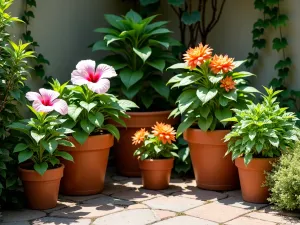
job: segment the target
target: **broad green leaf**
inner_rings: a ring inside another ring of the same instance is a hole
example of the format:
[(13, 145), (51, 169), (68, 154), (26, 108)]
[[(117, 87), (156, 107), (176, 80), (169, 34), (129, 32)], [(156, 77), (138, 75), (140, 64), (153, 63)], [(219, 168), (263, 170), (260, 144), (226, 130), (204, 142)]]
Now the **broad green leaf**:
[(161, 71), (162, 72), (164, 71), (165, 65), (165, 61), (161, 59), (155, 59), (157, 60), (149, 61), (146, 63), (153, 67)]
[(249, 132), (249, 137), (252, 142), (256, 136), (256, 132), (252, 130), (252, 131)]
[(98, 28), (93, 31), (95, 32), (107, 34), (119, 35), (120, 32), (115, 29), (111, 28)]
[(105, 129), (110, 133), (118, 140), (119, 140), (120, 136), (119, 130), (113, 125), (109, 124), (105, 124), (107, 125), (103, 126), (103, 129)]
[(61, 157), (65, 159), (65, 160), (74, 161), (72, 155), (71, 156), (68, 152), (62, 151), (56, 151), (55, 155)]
[(167, 85), (173, 83), (177, 83), (181, 81), (181, 78), (182, 80), (185, 76), (182, 74), (178, 74), (174, 76), (167, 82)]
[(142, 71), (133, 71), (128, 68), (127, 68), (120, 70), (120, 76), (121, 80), (126, 87), (127, 89), (134, 85), (135, 84), (141, 79), (142, 79), (143, 75), (144, 75)]
[(177, 137), (178, 137), (186, 130), (190, 127), (192, 126), (195, 121), (195, 119), (189, 118), (186, 119), (182, 122), (180, 124), (177, 130)]
[(114, 42), (119, 40), (123, 40), (125, 38), (114, 36), (116, 35), (112, 35), (108, 34), (109, 35), (105, 35), (103, 39), (106, 41), (107, 46)]
[(172, 33), (171, 31), (165, 28), (158, 28), (160, 29), (155, 29), (148, 33), (148, 36), (156, 35), (160, 35)]
[(232, 111), (230, 109), (226, 108), (223, 109), (219, 110), (217, 110), (215, 111), (215, 115), (217, 119), (221, 122), (222, 122), (222, 123), (225, 127), (227, 123), (227, 121), (224, 121), (227, 119), (232, 117)]
[(98, 112), (94, 113), (89, 113), (88, 116), (89, 121), (97, 127), (101, 127), (104, 121), (104, 115), (102, 113)]
[(100, 40), (93, 44), (92, 51), (96, 51), (100, 50), (109, 51), (119, 52), (123, 49), (119, 48), (108, 46), (106, 41), (102, 40)]
[(275, 147), (278, 147), (279, 146), (279, 142), (278, 138), (271, 138), (273, 137), (269, 138), (269, 141), (271, 144), (272, 145)]
[(210, 75), (209, 74), (208, 78), (211, 83), (215, 84), (222, 80), (223, 78), (222, 74), (221, 76), (219, 75), (212, 75), (214, 76)]
[(253, 76), (255, 76), (255, 74), (245, 71), (240, 71), (242, 72), (234, 72), (232, 75), (233, 79), (243, 78)]
[(9, 128), (20, 131), (28, 135), (29, 135), (29, 130), (30, 132), (31, 127), (22, 123), (18, 122), (16, 122), (8, 126)]
[(96, 105), (97, 107), (97, 102), (88, 103), (83, 101), (81, 101), (80, 104), (81, 106), (89, 112), (91, 111), (89, 110), (92, 110)]
[[(7, 177), (5, 184), (6, 182), (6, 188), (10, 188), (11, 187), (17, 183), (17, 179), (14, 177), (9, 177), (8, 179)], [(1, 184), (0, 187), (1, 188), (2, 187), (3, 188), (2, 184), (0, 183)]]
[(120, 22), (124, 19), (123, 18), (112, 14), (105, 14), (104, 16), (106, 21), (111, 25), (119, 30), (123, 30), (124, 29), (124, 25)]
[(124, 110), (130, 110), (132, 108), (138, 108), (138, 106), (133, 102), (129, 100), (125, 100), (121, 99), (123, 100), (119, 100), (118, 103)]
[(196, 93), (198, 97), (202, 102), (203, 105), (212, 99), (217, 95), (218, 91), (217, 89), (212, 89), (208, 90), (208, 89), (204, 87), (201, 87), (197, 89)]
[(228, 99), (224, 97), (223, 96), (222, 94), (219, 99), (219, 101), (220, 105), (224, 107), (227, 106), (228, 102)]
[(169, 22), (167, 21), (159, 21), (157, 22), (152, 23), (148, 25), (147, 25), (145, 29), (145, 33), (147, 33), (153, 31), (153, 30), (163, 26), (167, 24)]
[(170, 44), (167, 42), (160, 41), (152, 39), (149, 40), (149, 45), (152, 46), (162, 46), (166, 48), (167, 50), (169, 48)]
[(142, 21), (142, 17), (137, 13), (131, 9), (126, 15), (125, 17), (131, 19), (133, 22), (138, 23), (141, 21)]
[(75, 106), (77, 105), (69, 105), (68, 108), (68, 114), (75, 122), (82, 111), (83, 109), (80, 107)]
[(35, 143), (39, 143), (39, 141), (45, 137), (45, 134), (41, 134), (34, 130), (32, 131), (31, 132), (31, 137), (37, 142)]
[(24, 150), (26, 151), (21, 151), (18, 156), (18, 162), (21, 163), (29, 159), (33, 156), (33, 152), (29, 150)]
[(69, 141), (65, 140), (60, 140), (59, 139), (58, 144), (61, 145), (69, 147), (75, 147), (73, 143)]
[(184, 162), (186, 160), (190, 153), (189, 147), (185, 147), (185, 148), (180, 149), (178, 153), (179, 159), (180, 159)]
[(183, 13), (181, 19), (182, 22), (187, 25), (191, 25), (198, 22), (201, 18), (200, 13), (199, 11), (194, 11), (190, 13), (186, 11), (184, 12)]
[(245, 60), (241, 61), (235, 61), (233, 62), (234, 68), (235, 69), (239, 67), (247, 61)]
[(203, 131), (207, 131), (211, 125), (213, 121), (213, 119), (212, 115), (210, 115), (206, 118), (201, 117), (198, 121), (198, 124), (199, 128)]
[(89, 134), (85, 132), (80, 129), (75, 129), (73, 130), (76, 132), (72, 133), (72, 135), (75, 139), (75, 140), (81, 144), (83, 144), (87, 139), (89, 135)]
[(60, 133), (67, 134), (69, 134), (75, 132), (71, 129), (63, 127), (59, 128), (56, 130), (56, 131)]
[(178, 104), (178, 107), (182, 115), (193, 103), (193, 102), (197, 100), (199, 98), (196, 95), (196, 90), (192, 89), (188, 89), (188, 90), (183, 91), (180, 96), (179, 96), (177, 100)]
[(39, 164), (37, 163), (34, 164), (34, 170), (42, 176), (43, 176), (43, 174), (47, 171), (48, 167), (48, 164), (45, 162), (43, 162)]
[(141, 82), (139, 82), (129, 88), (127, 89), (126, 87), (122, 86), (122, 91), (125, 96), (129, 99), (133, 99), (142, 88), (143, 86)]
[(53, 139), (49, 141), (42, 140), (41, 143), (44, 148), (52, 155), (55, 150), (57, 149), (58, 143), (56, 140)]
[(49, 161), (52, 165), (53, 166), (60, 164), (60, 160), (55, 157), (51, 157), (49, 160)]
[(179, 7), (185, 3), (185, 0), (168, 0), (168, 3), (177, 7)]
[(208, 116), (210, 112), (210, 108), (206, 105), (204, 107), (203, 105), (200, 109), (200, 113), (202, 117), (207, 118), (207, 116)]
[(240, 91), (248, 93), (262, 93), (260, 91), (253, 87), (247, 86), (242, 86), (244, 87), (239, 87), (238, 91)]
[(27, 145), (23, 143), (20, 143), (16, 145), (14, 149), (14, 153), (17, 152), (23, 151), (24, 150), (28, 148), (28, 145)]
[(84, 119), (80, 121), (80, 125), (83, 130), (87, 133), (89, 134), (94, 131), (95, 127), (91, 122), (88, 121), (90, 120)]
[(143, 94), (145, 95), (141, 95), (141, 98), (142, 102), (146, 108), (149, 108), (152, 104), (154, 99), (152, 98), (154, 97), (148, 94)]
[(146, 6), (151, 4), (159, 2), (159, 0), (140, 0), (140, 2), (142, 6)]
[(244, 157), (244, 161), (245, 165), (248, 165), (251, 161), (253, 157), (254, 156), (250, 153), (246, 154)]
[(127, 64), (125, 58), (124, 60), (123, 56), (119, 55), (110, 55), (108, 56), (107, 56), (101, 60), (100, 59), (100, 63), (108, 64), (109, 65), (113, 65), (114, 69), (117, 70), (121, 69), (129, 65)]
[(167, 68), (168, 69), (187, 69), (188, 67), (189, 66), (185, 63), (179, 63), (175, 64)]
[(144, 47), (140, 49), (134, 48), (133, 47), (133, 51), (143, 60), (144, 64), (146, 61), (150, 56), (152, 52), (151, 48), (147, 46)]
[(192, 75), (187, 76), (180, 80), (180, 82), (175, 86), (179, 87), (182, 86), (186, 86), (192, 84), (201, 79), (201, 77), (200, 76), (196, 74), (192, 74)]
[(223, 94), (224, 97), (231, 100), (236, 101), (237, 101), (237, 91), (236, 90), (232, 90), (229, 92), (227, 92)]
[(150, 80), (150, 84), (155, 90), (157, 92), (162, 96), (166, 98), (167, 100), (169, 97), (170, 91), (169, 87), (167, 87), (165, 82), (161, 79), (163, 78), (161, 77), (156, 76), (154, 77)]

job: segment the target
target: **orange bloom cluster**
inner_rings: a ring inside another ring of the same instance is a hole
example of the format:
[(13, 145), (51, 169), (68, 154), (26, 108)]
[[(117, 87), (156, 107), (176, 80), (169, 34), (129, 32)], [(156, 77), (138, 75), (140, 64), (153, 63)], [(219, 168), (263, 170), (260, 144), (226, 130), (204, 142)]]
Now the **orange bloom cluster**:
[(197, 66), (199, 66), (205, 61), (211, 58), (212, 53), (212, 49), (207, 45), (203, 46), (201, 42), (198, 47), (193, 48), (189, 48), (184, 55), (184, 60), (188, 65), (191, 69), (193, 69)]
[(228, 55), (222, 56), (224, 55), (214, 55), (214, 56), (211, 61), (209, 67), (210, 65), (211, 71), (215, 74), (222, 73), (226, 73), (233, 70), (234, 69), (234, 65), (233, 63), (234, 59), (233, 58), (229, 58)]
[(156, 122), (156, 126), (155, 124), (153, 128), (152, 126), (153, 131), (151, 132), (156, 136), (157, 136), (159, 140), (163, 142), (163, 144), (169, 143), (169, 144), (173, 143), (171, 142), (176, 140), (175, 139), (176, 132), (172, 126), (168, 124), (160, 123)]
[(136, 132), (132, 138), (132, 144), (137, 145), (144, 141), (145, 140), (145, 136), (149, 134), (149, 132), (144, 129), (146, 128), (142, 128), (142, 129)]
[(231, 76), (230, 78), (229, 76), (225, 78), (220, 81), (221, 83), (220, 87), (223, 87), (226, 91), (227, 92), (231, 91), (229, 90), (235, 89), (235, 86), (236, 82), (235, 84), (234, 79), (233, 81)]

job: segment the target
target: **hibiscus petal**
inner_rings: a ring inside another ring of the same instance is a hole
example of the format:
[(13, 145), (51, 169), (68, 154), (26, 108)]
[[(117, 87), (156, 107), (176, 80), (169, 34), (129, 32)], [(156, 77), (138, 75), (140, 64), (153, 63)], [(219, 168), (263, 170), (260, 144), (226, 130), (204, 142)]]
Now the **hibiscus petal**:
[(41, 99), (41, 95), (39, 93), (35, 92), (27, 92), (25, 96), (29, 101), (36, 101)]
[(90, 74), (94, 74), (95, 73), (95, 69), (96, 65), (95, 61), (91, 60), (82, 60), (81, 62), (80, 60), (76, 66), (77, 70), (84, 71), (85, 71)]
[(101, 94), (105, 93), (109, 90), (110, 86), (110, 81), (107, 79), (98, 79), (100, 80), (96, 83), (89, 82), (87, 85), (89, 89), (96, 93)]
[(55, 91), (42, 88), (40, 89), (39, 90), (39, 91), (41, 95), (41, 97), (45, 100), (49, 100), (51, 102), (53, 101), (60, 95), (59, 92), (57, 92)]
[(75, 85), (83, 85), (88, 83), (89, 81), (85, 78), (88, 77), (88, 75), (86, 71), (82, 70), (74, 70), (71, 74), (71, 82)]
[(33, 102), (33, 108), (38, 112), (43, 112), (45, 113), (50, 112), (54, 110), (54, 107), (52, 106), (46, 106), (41, 103), (41, 101), (37, 100)]
[(55, 111), (56, 111), (62, 115), (66, 115), (68, 112), (68, 106), (66, 102), (67, 101), (65, 101), (61, 99), (57, 99), (53, 101), (53, 107)]
[(117, 74), (114, 68), (113, 67), (106, 64), (100, 64), (97, 66), (96, 73), (97, 75), (98, 73), (102, 76), (100, 76), (101, 80), (103, 78), (109, 78), (117, 76)]

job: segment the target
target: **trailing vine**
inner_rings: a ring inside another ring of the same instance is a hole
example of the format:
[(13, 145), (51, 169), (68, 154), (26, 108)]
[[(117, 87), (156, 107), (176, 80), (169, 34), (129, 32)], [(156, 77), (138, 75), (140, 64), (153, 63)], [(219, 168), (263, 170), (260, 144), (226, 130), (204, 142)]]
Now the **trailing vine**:
[(278, 36), (272, 40), (272, 49), (280, 54), (281, 54), (281, 58), (274, 66), (274, 68), (277, 72), (277, 77), (272, 79), (269, 85), (278, 90), (284, 90), (278, 95), (278, 99), (283, 107), (288, 107), (292, 111), (296, 111), (298, 118), (300, 115), (300, 109), (297, 105), (297, 100), (300, 96), (300, 91), (290, 90), (288, 86), (287, 78), (289, 77), (292, 62), (291, 58), (287, 56), (286, 51), (288, 44), (287, 38), (283, 36), (282, 28), (286, 26), (289, 19), (288, 16), (280, 11), (280, 1), (284, 0), (254, 0), (254, 8), (262, 12), (262, 18), (260, 18), (254, 23), (252, 32), (253, 38), (253, 42), (252, 46), (254, 51), (248, 54), (246, 65), (248, 68), (254, 65), (255, 62), (259, 60), (259, 51), (263, 50), (267, 46), (267, 41), (264, 35), (265, 35), (267, 30), (273, 28), (278, 32)]
[[(36, 0), (24, 0), (24, 13), (22, 17), (20, 18), (24, 21), (25, 25), (25, 31), (22, 35), (24, 40), (27, 42), (31, 43), (31, 48), (35, 53), (36, 51), (36, 47), (40, 47), (37, 41), (33, 38), (30, 29), (29, 31), (29, 27), (31, 20), (31, 19), (35, 18), (34, 12), (32, 10), (33, 7), (37, 8)], [(52, 77), (48, 76), (45, 75), (45, 64), (50, 65), (50, 62), (45, 58), (43, 54), (39, 53), (36, 53), (36, 57), (34, 59), (33, 57), (34, 69), (36, 76), (37, 76), (44, 80), (46, 85), (47, 84), (49, 80), (50, 81)]]

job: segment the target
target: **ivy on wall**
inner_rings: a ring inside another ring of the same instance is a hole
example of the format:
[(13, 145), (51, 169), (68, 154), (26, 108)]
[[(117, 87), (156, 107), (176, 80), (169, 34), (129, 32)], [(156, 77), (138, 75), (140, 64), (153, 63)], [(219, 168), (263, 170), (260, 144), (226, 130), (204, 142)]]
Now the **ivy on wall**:
[(292, 111), (296, 111), (298, 118), (300, 115), (300, 109), (297, 105), (297, 100), (300, 96), (300, 91), (291, 90), (288, 88), (288, 84), (287, 80), (290, 74), (290, 70), (292, 63), (292, 59), (286, 55), (286, 51), (288, 44), (287, 38), (283, 36), (282, 28), (286, 26), (289, 19), (288, 16), (280, 11), (280, 2), (284, 0), (254, 0), (254, 7), (262, 13), (262, 18), (258, 18), (256, 22), (254, 23), (252, 32), (253, 38), (253, 42), (252, 46), (254, 51), (248, 54), (248, 59), (246, 63), (246, 67), (252, 67), (256, 61), (259, 60), (259, 52), (266, 48), (267, 42), (265, 35), (267, 31), (273, 28), (279, 34), (272, 41), (272, 49), (276, 52), (281, 55), (281, 59), (274, 65), (274, 68), (277, 72), (277, 76), (273, 78), (269, 85), (278, 90), (283, 90), (278, 97), (278, 99), (283, 107), (288, 107)]

